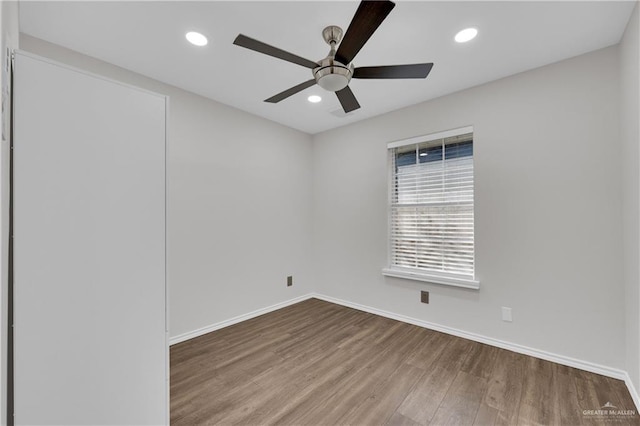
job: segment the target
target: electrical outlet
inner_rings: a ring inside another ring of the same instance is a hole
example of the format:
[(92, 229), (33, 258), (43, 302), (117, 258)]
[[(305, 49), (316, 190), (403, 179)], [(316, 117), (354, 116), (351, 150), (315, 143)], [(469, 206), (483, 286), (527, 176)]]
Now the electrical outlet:
[(287, 276), (287, 286), (289, 287), (293, 285), (293, 277), (291, 276)]
[(506, 322), (512, 322), (512, 309), (508, 307), (503, 307), (501, 308), (502, 312), (502, 320)]
[(421, 291), (421, 303), (429, 304), (429, 292), (427, 291)]

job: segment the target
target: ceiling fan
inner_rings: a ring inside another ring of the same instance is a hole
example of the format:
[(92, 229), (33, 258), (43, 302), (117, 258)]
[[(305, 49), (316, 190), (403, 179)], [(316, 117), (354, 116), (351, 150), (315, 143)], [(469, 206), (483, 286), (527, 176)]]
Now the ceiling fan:
[(314, 78), (292, 87), (265, 100), (265, 102), (277, 103), (303, 90), (316, 84), (326, 90), (335, 92), (346, 114), (361, 107), (348, 85), (351, 78), (370, 79), (389, 79), (426, 78), (431, 70), (433, 63), (382, 66), (354, 67), (352, 61), (357, 54), (395, 6), (393, 2), (388, 0), (382, 1), (362, 0), (343, 38), (343, 30), (337, 26), (327, 26), (322, 33), (324, 39), (330, 46), (330, 51), (327, 57), (317, 62), (312, 61), (251, 38), (241, 34), (237, 36), (233, 44), (312, 69)]

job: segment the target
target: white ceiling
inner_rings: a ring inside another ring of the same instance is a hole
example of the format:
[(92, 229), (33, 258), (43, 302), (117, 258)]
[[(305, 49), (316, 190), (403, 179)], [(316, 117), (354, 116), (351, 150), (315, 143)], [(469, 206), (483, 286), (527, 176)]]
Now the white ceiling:
[[(239, 32), (314, 61), (326, 56), (328, 49), (320, 34), (326, 25), (340, 25), (345, 31), (358, 5), (358, 1), (287, 1), (283, 2), (207, 1), (194, 2), (178, 1), (117, 2), (74, 1), (70, 2), (41, 2), (21, 1), (20, 6), (20, 30), (24, 33), (58, 44), (311, 134), (384, 113), (577, 55), (618, 43), (634, 6), (632, 1), (511, 2), (459, 1), (398, 1), (395, 8), (354, 60), (356, 66), (435, 62), (434, 68), (426, 80), (352, 80), (350, 86), (363, 107), (345, 116), (334, 94), (314, 86), (277, 104), (263, 103), (264, 99), (311, 78), (312, 70), (232, 45)], [(455, 44), (453, 37), (457, 31), (471, 25), (479, 29), (478, 38), (466, 44)], [(209, 37), (210, 43), (204, 49), (190, 45), (183, 35), (190, 30), (199, 31)], [(311, 104), (306, 99), (312, 93), (324, 97), (320, 104)]]

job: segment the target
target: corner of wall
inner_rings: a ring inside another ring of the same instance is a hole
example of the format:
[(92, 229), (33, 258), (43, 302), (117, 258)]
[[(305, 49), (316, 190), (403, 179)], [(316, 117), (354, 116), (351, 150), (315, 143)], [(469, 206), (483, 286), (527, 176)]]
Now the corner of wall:
[(18, 48), (19, 42), (19, 22), (17, 1), (2, 1), (0, 7), (0, 29), (1, 69), (0, 78), (1, 98), (3, 114), (0, 121), (0, 125), (2, 130), (0, 138), (0, 243), (0, 358), (0, 393), (2, 397), (0, 403), (0, 424), (6, 424), (8, 420), (7, 409), (7, 397), (8, 327), (8, 248), (9, 212), (8, 208), (9, 188), (9, 163), (10, 141), (9, 128), (11, 113), (11, 95), (10, 91), (11, 67), (10, 52)]
[(627, 385), (638, 407), (640, 407), (637, 390), (640, 389), (640, 171), (640, 81), (640, 3), (636, 3), (619, 46), (620, 76), (620, 130), (622, 154), (623, 186), (623, 271), (625, 295), (625, 317), (626, 369), (628, 373)]

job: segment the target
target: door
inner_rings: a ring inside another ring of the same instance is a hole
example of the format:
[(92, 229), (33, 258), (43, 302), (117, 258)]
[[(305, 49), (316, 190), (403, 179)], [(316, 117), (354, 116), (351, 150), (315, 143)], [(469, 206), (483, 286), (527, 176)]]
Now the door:
[(14, 85), (14, 397), (16, 424), (167, 424), (168, 405), (167, 366), (168, 358), (165, 283), (165, 97), (102, 78), (20, 52), (15, 58)]

